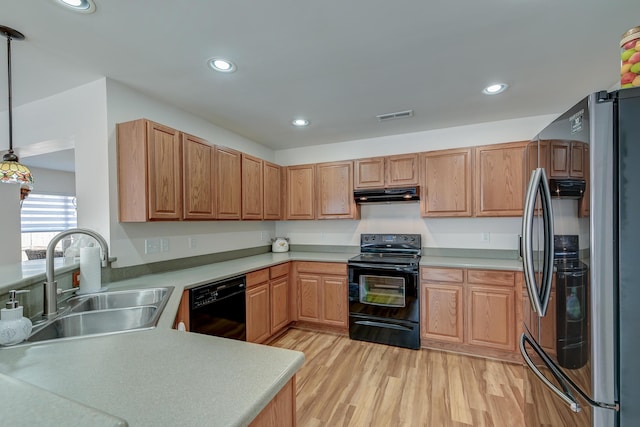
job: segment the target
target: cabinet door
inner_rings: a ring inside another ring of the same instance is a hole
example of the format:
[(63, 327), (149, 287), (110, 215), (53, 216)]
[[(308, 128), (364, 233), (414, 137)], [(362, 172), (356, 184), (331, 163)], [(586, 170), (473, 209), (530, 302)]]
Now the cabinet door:
[(263, 219), (263, 162), (261, 159), (242, 153), (242, 219), (252, 219), (259, 220)]
[(320, 321), (320, 307), (319, 292), (321, 284), (321, 279), (319, 275), (311, 274), (298, 274), (298, 319), (303, 321), (318, 322)]
[(282, 167), (266, 161), (263, 164), (263, 183), (264, 187), (263, 196), (263, 216), (265, 220), (281, 220), (283, 217), (283, 211), (282, 194), (284, 189), (282, 179)]
[(322, 320), (324, 324), (342, 327), (348, 327), (348, 305), (347, 282), (346, 277), (326, 276), (322, 278), (321, 294)]
[(292, 220), (299, 219), (315, 219), (315, 168), (313, 164), (308, 165), (290, 166), (286, 168), (286, 219)]
[(417, 185), (419, 180), (418, 167), (418, 154), (415, 153), (400, 155), (386, 157), (386, 175), (385, 179), (387, 187), (395, 187), (412, 186)]
[(585, 151), (585, 144), (581, 142), (577, 141), (571, 141), (571, 148), (570, 167), (569, 174), (572, 178), (576, 178), (580, 179), (585, 178), (585, 161), (584, 157)]
[(475, 175), (475, 198), (474, 210), (476, 216), (522, 216), (523, 210), (525, 188), (524, 167), (524, 160), (527, 143), (510, 143), (476, 148)]
[(183, 166), (183, 217), (186, 219), (215, 219), (216, 215), (215, 196), (215, 187), (213, 177), (213, 172), (215, 165), (215, 149), (205, 141), (199, 138), (183, 133), (182, 138)]
[(470, 217), (472, 213), (472, 148), (456, 150), (445, 150), (423, 153), (420, 162), (422, 174), (421, 182), (422, 186), (421, 204), (422, 216), (429, 217)]
[(216, 169), (217, 193), (217, 219), (232, 219), (239, 220), (241, 217), (241, 202), (242, 198), (241, 185), (241, 153), (237, 151), (224, 147), (216, 146), (216, 159), (217, 165)]
[(506, 287), (496, 287), (469, 285), (467, 289), (468, 295), (467, 318), (468, 344), (491, 348), (511, 351), (515, 350), (515, 318), (514, 289)]
[(422, 306), (421, 313), (422, 338), (451, 342), (462, 343), (464, 339), (463, 315), (464, 311), (463, 296), (463, 285), (458, 285), (423, 283), (421, 291)]
[(249, 425), (249, 427), (296, 427), (296, 396), (295, 375), (278, 393), (256, 417)]
[(148, 204), (149, 210), (148, 217), (152, 220), (179, 220), (182, 216), (182, 191), (181, 144), (179, 131), (153, 122), (147, 122), (147, 141), (148, 157), (147, 161), (148, 187)]
[(354, 161), (354, 186), (356, 189), (369, 188), (382, 188), (385, 184), (385, 157), (376, 157), (378, 158), (359, 159)]
[(283, 276), (270, 282), (271, 312), (271, 333), (272, 335), (278, 332), (290, 322), (289, 309), (289, 280), (288, 276)]
[(552, 140), (550, 145), (551, 155), (550, 168), (549, 172), (550, 178), (566, 178), (570, 176), (570, 170), (571, 166), (570, 161), (571, 150), (569, 141)]
[(248, 342), (261, 343), (270, 337), (270, 307), (269, 284), (266, 282), (246, 290), (246, 339)]
[(550, 141), (546, 140), (539, 141), (532, 141), (527, 145), (526, 160), (527, 166), (525, 169), (525, 181), (528, 183), (532, 171), (539, 167), (543, 168), (549, 173), (550, 150), (549, 149)]
[(317, 212), (316, 218), (321, 219), (350, 218), (356, 218), (357, 209), (353, 197), (353, 164), (350, 160), (345, 162), (337, 162), (317, 164), (316, 176)]

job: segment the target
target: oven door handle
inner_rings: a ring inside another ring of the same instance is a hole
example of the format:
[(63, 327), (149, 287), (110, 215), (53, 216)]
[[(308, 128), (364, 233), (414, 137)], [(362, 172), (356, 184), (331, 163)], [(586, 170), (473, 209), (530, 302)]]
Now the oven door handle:
[(363, 268), (381, 270), (397, 271), (404, 272), (413, 273), (417, 273), (416, 267), (403, 266), (399, 265), (394, 265), (388, 264), (384, 265), (378, 264), (356, 263), (351, 263), (351, 262), (347, 264), (349, 268), (353, 267), (354, 268)]

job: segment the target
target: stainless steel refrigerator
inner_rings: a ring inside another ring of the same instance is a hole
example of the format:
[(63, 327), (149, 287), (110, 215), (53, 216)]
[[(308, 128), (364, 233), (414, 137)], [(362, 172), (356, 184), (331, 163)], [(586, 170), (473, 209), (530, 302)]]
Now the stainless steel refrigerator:
[(597, 92), (586, 97), (540, 132), (528, 147), (526, 160), (531, 171), (522, 224), (522, 250), (526, 289), (522, 299), (523, 319), (520, 347), (525, 363), (524, 403), (525, 423), (528, 427), (548, 426), (640, 427), (640, 87), (612, 92)]

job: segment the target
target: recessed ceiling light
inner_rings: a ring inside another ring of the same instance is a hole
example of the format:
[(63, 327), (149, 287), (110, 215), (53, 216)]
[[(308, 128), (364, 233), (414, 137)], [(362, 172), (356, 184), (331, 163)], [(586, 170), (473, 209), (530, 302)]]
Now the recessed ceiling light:
[(225, 73), (229, 73), (233, 72), (237, 70), (237, 66), (232, 62), (226, 59), (222, 58), (211, 58), (208, 62), (209, 66), (216, 71)]
[(300, 118), (296, 119), (295, 118), (292, 122), (293, 125), (299, 127), (305, 127), (309, 125), (310, 123), (310, 121), (306, 119)]
[(508, 87), (508, 85), (504, 83), (498, 83), (490, 85), (483, 89), (483, 93), (490, 95), (493, 95), (501, 93), (505, 91)]
[(95, 3), (91, 0), (53, 0), (58, 4), (64, 7), (80, 13), (91, 13), (95, 12), (96, 8)]

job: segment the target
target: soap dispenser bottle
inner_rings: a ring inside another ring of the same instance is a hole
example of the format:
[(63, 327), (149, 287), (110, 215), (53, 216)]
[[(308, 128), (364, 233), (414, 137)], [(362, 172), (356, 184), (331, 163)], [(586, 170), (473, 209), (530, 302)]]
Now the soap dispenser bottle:
[(28, 290), (11, 290), (9, 293), (9, 299), (6, 304), (6, 308), (0, 310), (0, 345), (7, 346), (18, 344), (28, 338), (32, 329), (32, 323), (29, 318), (23, 317), (23, 309), (16, 298), (17, 294), (29, 292)]

